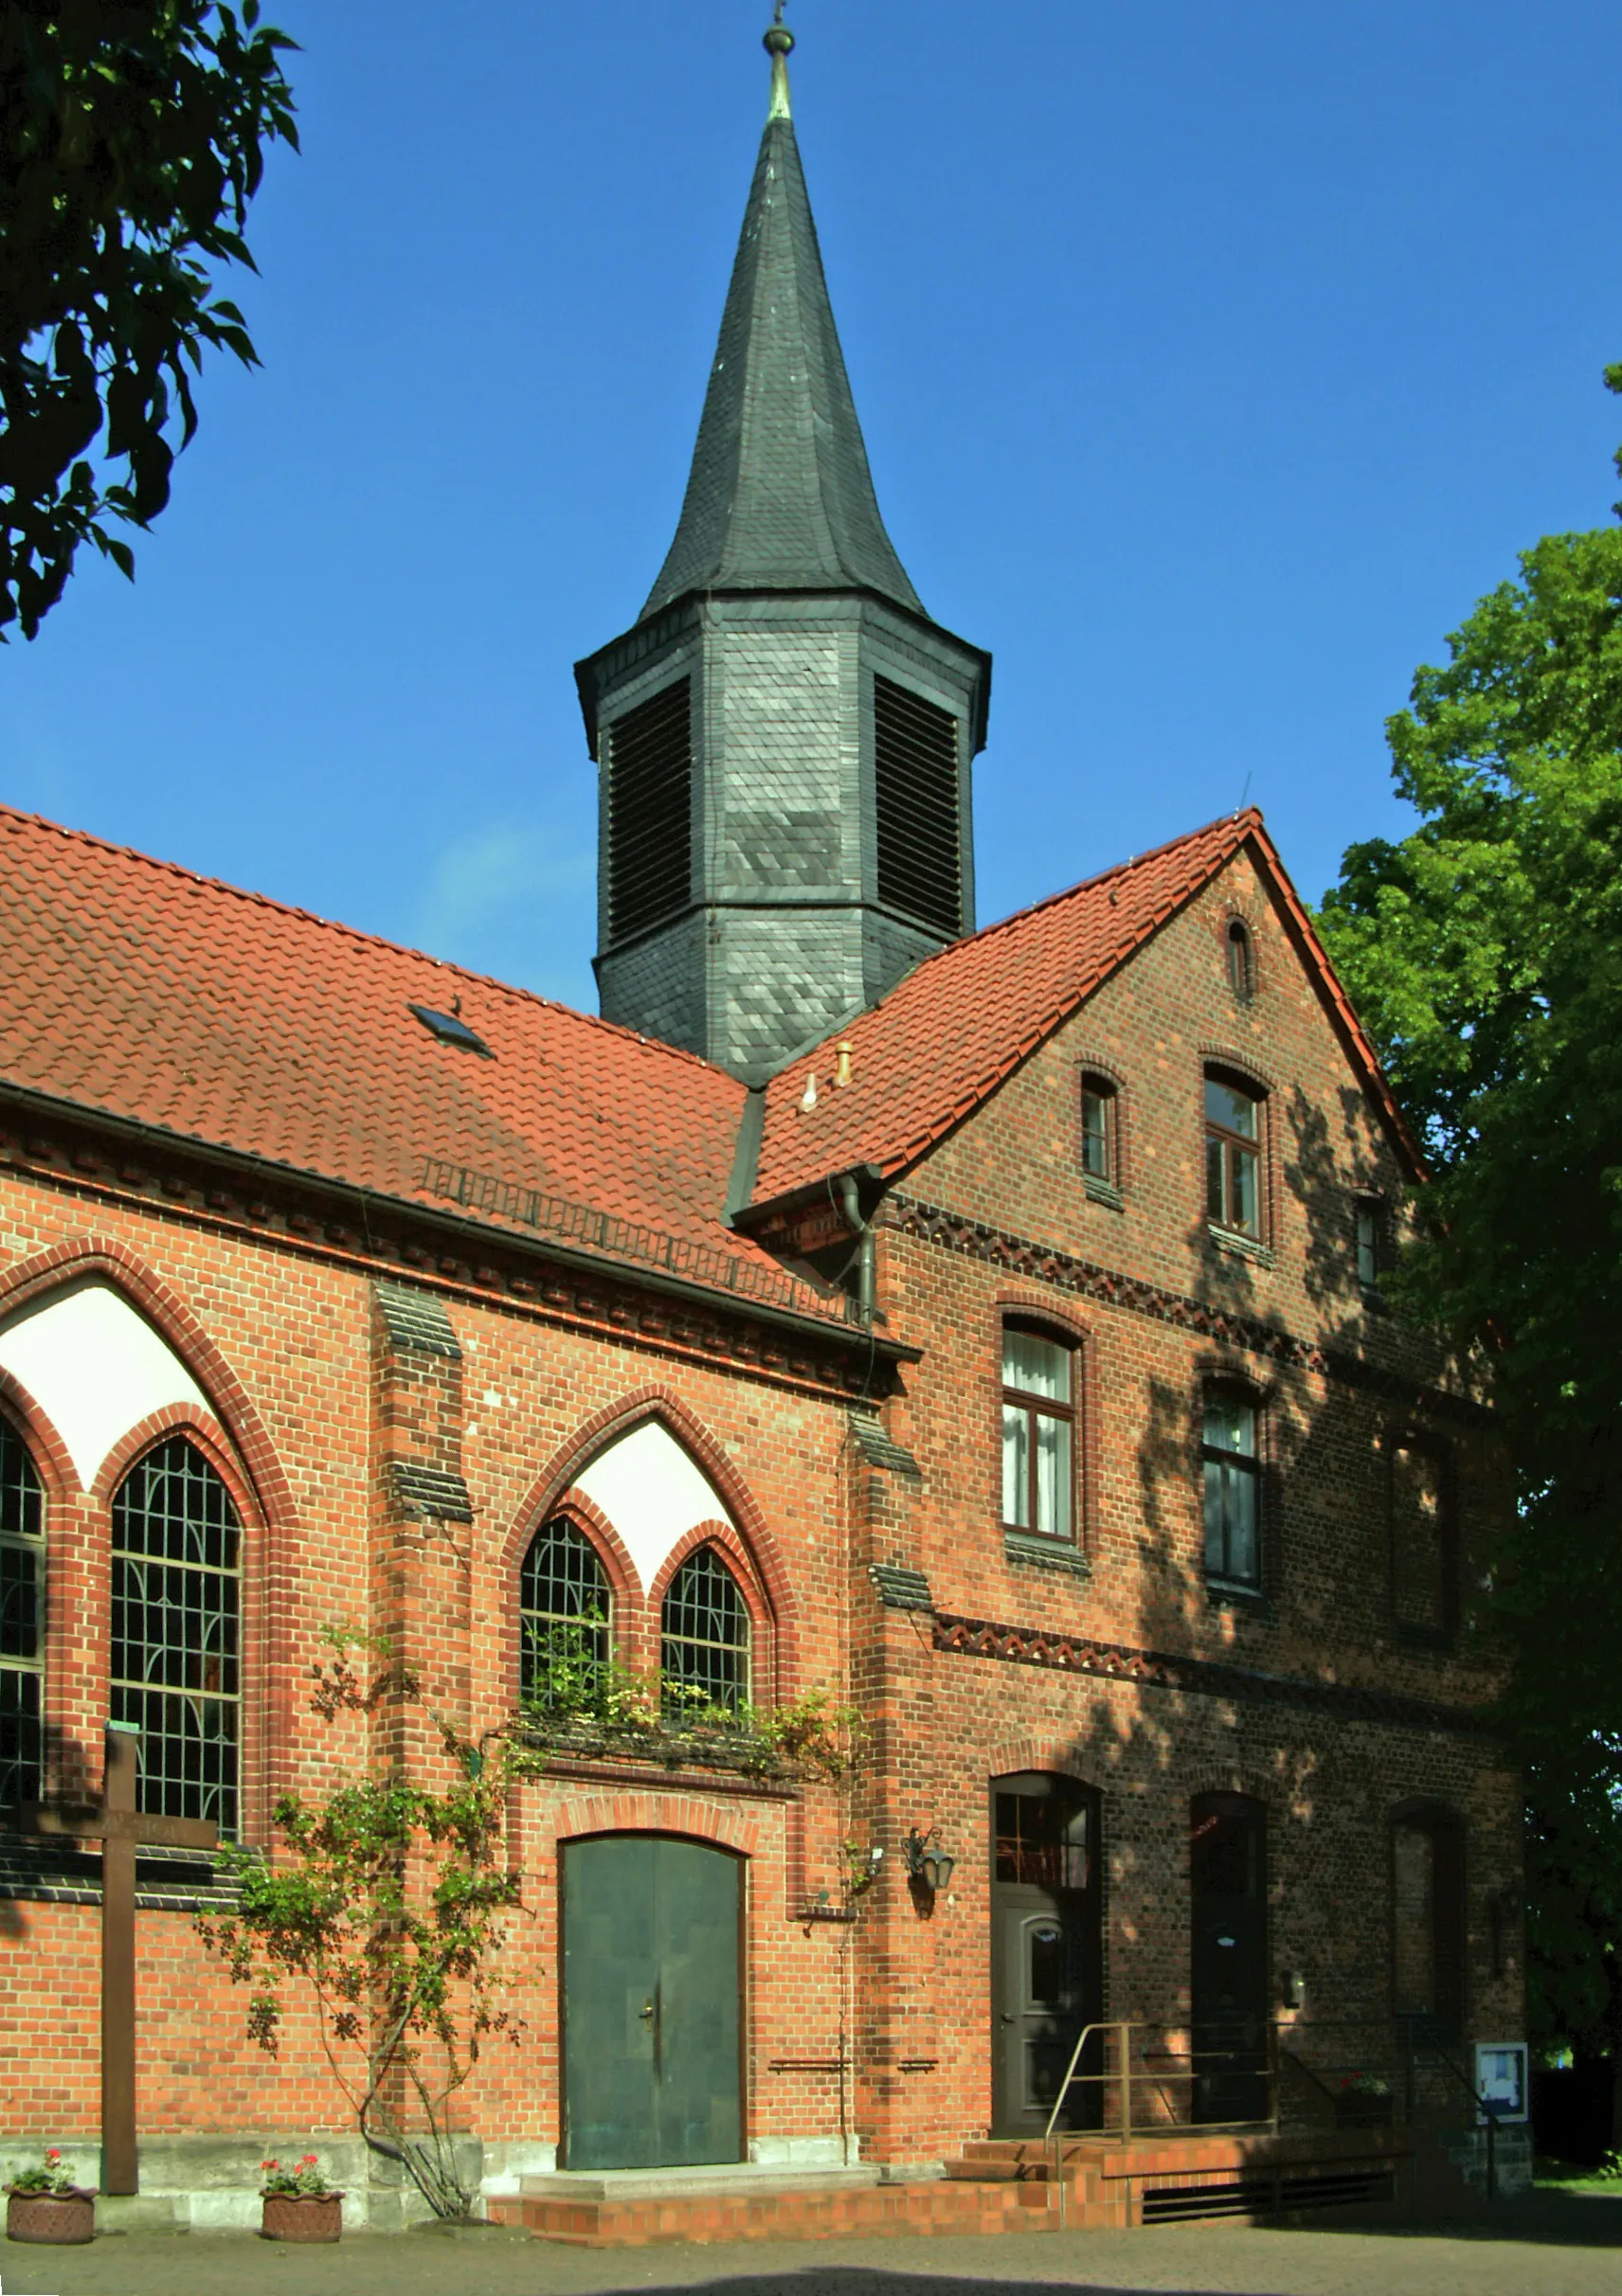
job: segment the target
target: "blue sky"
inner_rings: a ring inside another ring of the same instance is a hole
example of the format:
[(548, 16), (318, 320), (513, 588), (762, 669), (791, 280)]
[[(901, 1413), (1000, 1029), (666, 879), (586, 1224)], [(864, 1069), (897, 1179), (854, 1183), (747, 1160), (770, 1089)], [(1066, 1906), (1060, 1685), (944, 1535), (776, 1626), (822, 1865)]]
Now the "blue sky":
[[(976, 782), (982, 921), (1254, 798), (1306, 894), (1320, 895), (1349, 839), (1399, 830), (1381, 730), (1420, 662), (1539, 534), (1608, 519), (1622, 407), (1598, 384), (1622, 344), (1615, 160), (1622, 11), (1602, 0), (1364, 0), (1357, 7), (1141, 0), (1129, 9), (976, 0), (798, 0), (794, 105), (835, 302), (887, 524), (929, 611), (997, 656), (990, 737)], [(249, 231), (263, 277), (236, 283), (265, 367), (213, 366), (171, 508), (139, 550), (136, 586), (88, 564), (38, 641), (0, 653), (0, 798), (591, 1007), (595, 798), (570, 665), (633, 621), (673, 532), (766, 97), (766, 0), (266, 0), (305, 50), (294, 63), (306, 152), (274, 160)]]

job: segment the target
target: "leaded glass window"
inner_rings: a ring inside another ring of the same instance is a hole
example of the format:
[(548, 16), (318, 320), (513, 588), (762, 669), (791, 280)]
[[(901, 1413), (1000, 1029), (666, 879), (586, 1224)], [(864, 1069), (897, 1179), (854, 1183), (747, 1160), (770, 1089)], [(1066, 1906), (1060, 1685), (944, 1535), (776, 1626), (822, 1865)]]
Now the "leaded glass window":
[(144, 1457), (125, 1478), (113, 1500), (111, 1718), (136, 1725), (142, 1731), (137, 1795), (142, 1811), (215, 1821), (223, 1835), (235, 1836), (238, 1812), (240, 1726), (240, 1519), (221, 1477), (186, 1438), (177, 1435)]
[(604, 1567), (590, 1541), (573, 1523), (562, 1518), (545, 1524), (533, 1538), (523, 1564), (520, 1582), (521, 1690), (526, 1699), (540, 1705), (588, 1702), (599, 1686), (609, 1657), (610, 1591)]
[(1073, 1535), (1073, 1350), (1026, 1330), (1009, 1325), (1003, 1332), (1002, 1506), (1004, 1528), (1066, 1540)]
[(41, 1780), (44, 1599), (43, 1495), (36, 1469), (22, 1439), (9, 1422), (0, 1419), (0, 1806), (41, 1798)]
[(696, 1551), (676, 1570), (664, 1598), (661, 1620), (661, 1663), (666, 1711), (675, 1714), (710, 1705), (735, 1713), (748, 1698), (750, 1618), (738, 1585), (721, 1556), (707, 1546)]

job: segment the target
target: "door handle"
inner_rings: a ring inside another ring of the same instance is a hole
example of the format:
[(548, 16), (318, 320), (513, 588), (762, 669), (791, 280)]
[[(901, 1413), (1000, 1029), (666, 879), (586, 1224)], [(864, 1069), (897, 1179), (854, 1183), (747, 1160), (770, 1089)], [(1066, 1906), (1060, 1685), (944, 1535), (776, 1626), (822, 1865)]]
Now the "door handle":
[(640, 2018), (644, 2021), (651, 2022), (655, 2015), (655, 2005), (653, 2000), (650, 1997), (639, 2013)]
[(1017, 2020), (1012, 2013), (1001, 2013), (1000, 2019), (1001, 2024), (1005, 2026), (1011, 2025)]

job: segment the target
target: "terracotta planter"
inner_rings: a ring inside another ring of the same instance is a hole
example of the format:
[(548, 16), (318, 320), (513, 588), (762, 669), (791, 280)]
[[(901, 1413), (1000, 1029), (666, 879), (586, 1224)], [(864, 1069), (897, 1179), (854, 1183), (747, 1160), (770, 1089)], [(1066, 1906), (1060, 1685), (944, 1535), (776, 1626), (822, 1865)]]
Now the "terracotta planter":
[(39, 2244), (74, 2245), (90, 2243), (95, 2235), (95, 2206), (93, 2194), (78, 2190), (63, 2196), (10, 2190), (8, 2197), (7, 2235), (11, 2241)]
[(273, 2240), (308, 2243), (337, 2242), (342, 2231), (342, 2193), (334, 2192), (319, 2197), (262, 2196), (261, 2237)]

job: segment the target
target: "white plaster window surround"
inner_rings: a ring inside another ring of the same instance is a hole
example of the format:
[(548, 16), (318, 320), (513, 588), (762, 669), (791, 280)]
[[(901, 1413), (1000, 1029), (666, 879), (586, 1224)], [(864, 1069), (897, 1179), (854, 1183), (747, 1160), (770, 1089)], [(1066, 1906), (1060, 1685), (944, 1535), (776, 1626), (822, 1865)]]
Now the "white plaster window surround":
[(686, 1534), (701, 1523), (718, 1520), (733, 1528), (730, 1514), (707, 1478), (661, 1423), (650, 1419), (617, 1440), (592, 1461), (575, 1485), (611, 1523), (634, 1563), (644, 1591), (650, 1587), (662, 1563)]
[(211, 1408), (179, 1358), (146, 1320), (111, 1285), (92, 1281), (60, 1292), (23, 1311), (0, 1330), (0, 1365), (21, 1384), (51, 1423), (69, 1454), (83, 1489), (90, 1490), (108, 1453), (133, 1428), (154, 1412), (171, 1406)]

